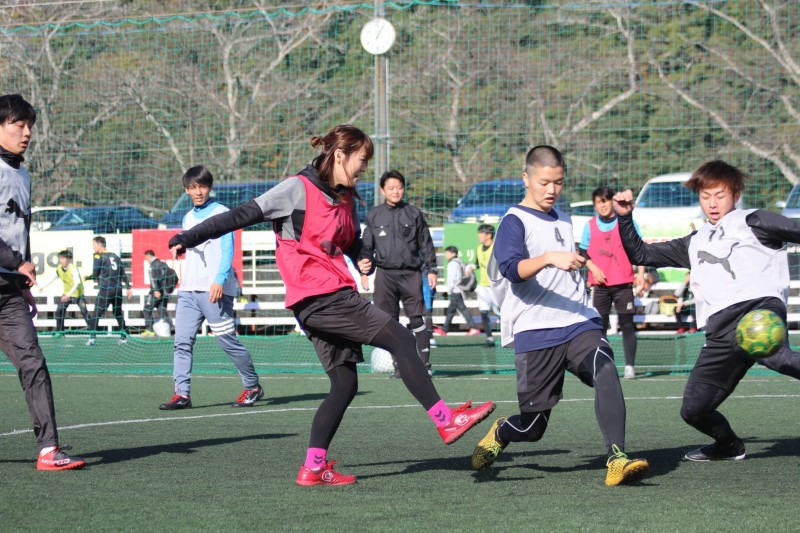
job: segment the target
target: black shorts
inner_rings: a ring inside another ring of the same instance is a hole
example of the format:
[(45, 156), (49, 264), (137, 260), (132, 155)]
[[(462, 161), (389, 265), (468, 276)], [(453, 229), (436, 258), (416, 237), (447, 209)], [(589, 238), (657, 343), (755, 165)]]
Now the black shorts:
[(371, 343), (375, 336), (392, 318), (387, 314), (363, 298), (354, 290), (347, 288), (334, 293), (320, 296), (303, 302), (293, 310), (296, 318), (306, 335), (312, 342), (316, 352), (326, 372), (346, 362), (357, 363), (363, 362), (362, 345)]
[(603, 332), (597, 329), (584, 332), (568, 342), (554, 347), (517, 354), (516, 358), (517, 394), (521, 412), (540, 412), (553, 408), (561, 400), (564, 378), (564, 371), (568, 370), (586, 384), (593, 386), (593, 377), (581, 372), (581, 364), (587, 356), (594, 353), (600, 348), (613, 361), (613, 352)]
[(753, 310), (760, 309), (773, 311), (786, 322), (786, 306), (781, 299), (773, 297), (745, 301), (731, 306), (716, 313), (709, 318), (705, 327), (705, 342), (688, 379), (717, 386), (729, 392), (733, 392), (739, 382), (756, 361), (739, 348), (736, 341), (736, 328), (739, 321), (744, 315)]
[(618, 314), (635, 314), (633, 287), (633, 283), (619, 285), (609, 286), (604, 286), (600, 285), (592, 287), (593, 301), (593, 305), (601, 316), (606, 316), (610, 315), (612, 302)]
[(402, 302), (406, 317), (419, 316), (424, 316), (427, 312), (422, 291), (422, 273), (418, 270), (391, 270), (377, 268), (375, 276), (373, 303), (397, 320), (399, 316), (399, 306), (398, 302)]

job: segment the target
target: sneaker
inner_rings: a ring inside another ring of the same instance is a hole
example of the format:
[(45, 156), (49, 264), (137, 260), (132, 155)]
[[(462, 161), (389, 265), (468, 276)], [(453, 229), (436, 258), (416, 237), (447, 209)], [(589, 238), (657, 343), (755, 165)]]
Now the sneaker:
[(643, 459), (629, 459), (627, 455), (620, 450), (616, 445), (612, 445), (612, 452), (615, 454), (608, 458), (607, 465), (608, 470), (605, 482), (605, 486), (614, 486), (633, 483), (645, 476), (649, 468), (649, 463)]
[(723, 460), (743, 460), (746, 456), (744, 443), (740, 440), (736, 440), (732, 445), (723, 446), (713, 443), (691, 451), (685, 454), (685, 459), (697, 462), (705, 462)]
[(86, 341), (85, 345), (88, 346), (94, 346), (96, 343), (96, 339), (92, 337), (91, 337)]
[(159, 408), (161, 410), (176, 410), (190, 408), (192, 407), (190, 396), (188, 395), (175, 394), (172, 399), (168, 402), (160, 405)]
[(396, 368), (394, 368), (389, 377), (389, 379), (401, 379), (401, 376), (398, 369)]
[(480, 329), (474, 328), (470, 328), (467, 333), (467, 336), (474, 336), (482, 334), (482, 332)]
[(686, 328), (678, 328), (676, 331), (677, 334), (684, 334), (686, 332)]
[(156, 333), (154, 331), (150, 330), (145, 330), (139, 335), (142, 337), (155, 337), (156, 335)]
[(501, 417), (494, 422), (486, 436), (476, 445), (471, 458), (471, 465), (473, 470), (480, 470), (490, 467), (500, 453), (509, 443), (502, 443), (497, 440), (497, 428), (506, 421), (506, 417)]
[(442, 329), (443, 328), (438, 327), (434, 327), (433, 331), (434, 335), (445, 336), (447, 335), (447, 332)]
[(451, 409), (451, 414), (452, 418), (450, 424), (446, 426), (438, 428), (439, 433), (445, 444), (451, 444), (455, 442), (469, 430), (485, 418), (495, 409), (496, 405), (492, 402), (487, 402), (475, 408), (471, 408), (472, 402), (468, 401), (456, 409)]
[(436, 348), (437, 346), (436, 340), (432, 338), (430, 340), (430, 347), (432, 348)]
[(117, 342), (118, 345), (126, 345), (128, 341), (127, 338), (128, 337), (120, 337)]
[(635, 379), (636, 377), (635, 371), (633, 366), (626, 366), (624, 372), (624, 379)]
[(495, 342), (492, 336), (487, 336), (486, 339), (486, 345), (491, 347), (495, 346)]
[(302, 486), (331, 485), (347, 485), (356, 483), (356, 477), (352, 475), (347, 475), (337, 472), (333, 468), (337, 461), (331, 461), (321, 468), (317, 470), (313, 470), (304, 466), (301, 466), (296, 480), (296, 484)]
[(54, 449), (47, 453), (39, 455), (37, 462), (37, 470), (44, 471), (67, 470), (80, 469), (87, 465), (84, 460), (80, 458), (71, 456), (61, 451), (57, 445)]
[(693, 327), (689, 329), (689, 333), (693, 334), (697, 333), (698, 329)]
[(250, 407), (254, 405), (254, 403), (264, 397), (264, 390), (259, 384), (256, 388), (243, 390), (243, 391), (232, 405), (232, 407)]

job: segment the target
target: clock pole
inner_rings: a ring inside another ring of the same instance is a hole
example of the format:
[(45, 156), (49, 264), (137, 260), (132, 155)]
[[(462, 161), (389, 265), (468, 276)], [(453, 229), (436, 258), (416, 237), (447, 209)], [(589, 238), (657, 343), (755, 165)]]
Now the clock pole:
[[(388, 58), (386, 54), (376, 54), (375, 59), (375, 132), (373, 137), (376, 151), (375, 164), (375, 184), (374, 205), (382, 203), (379, 190), (379, 182), (381, 174), (389, 169), (389, 129), (388, 116), (389, 112), (388, 89)], [(376, 17), (383, 17), (385, 13), (384, 0), (375, 0)]]

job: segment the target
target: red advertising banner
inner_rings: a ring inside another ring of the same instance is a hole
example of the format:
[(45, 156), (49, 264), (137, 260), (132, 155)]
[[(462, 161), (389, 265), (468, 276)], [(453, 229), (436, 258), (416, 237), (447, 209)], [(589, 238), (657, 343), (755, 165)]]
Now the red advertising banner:
[[(173, 261), (168, 244), (170, 238), (180, 231), (176, 229), (162, 229), (142, 230), (134, 229), (132, 233), (132, 253), (131, 258), (132, 284), (134, 288), (150, 288), (149, 271), (149, 264), (145, 259), (144, 253), (148, 250), (153, 250), (157, 258), (165, 262), (178, 273), (179, 279), (183, 279), (183, 270), (184, 264), (183, 257)], [(242, 269), (242, 261), (241, 230), (234, 232), (234, 250), (233, 265), (241, 283)]]

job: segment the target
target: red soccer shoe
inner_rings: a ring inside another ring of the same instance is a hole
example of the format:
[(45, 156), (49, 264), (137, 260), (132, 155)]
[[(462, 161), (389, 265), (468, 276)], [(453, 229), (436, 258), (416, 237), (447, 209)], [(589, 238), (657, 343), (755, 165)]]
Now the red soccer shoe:
[(86, 465), (85, 461), (80, 458), (71, 456), (63, 452), (56, 446), (53, 450), (43, 455), (39, 455), (37, 462), (37, 470), (44, 471), (69, 470), (82, 468)]
[(471, 408), (472, 402), (469, 401), (456, 409), (451, 409), (452, 418), (450, 424), (446, 426), (438, 428), (439, 433), (444, 443), (449, 445), (456, 441), (470, 429), (476, 425), (494, 411), (496, 405), (492, 402), (487, 402), (475, 408)]
[(296, 484), (302, 486), (331, 485), (347, 485), (356, 483), (356, 477), (353, 475), (346, 475), (335, 471), (333, 467), (338, 462), (334, 460), (326, 464), (326, 466), (317, 471), (312, 470), (304, 466), (301, 466), (296, 480)]

